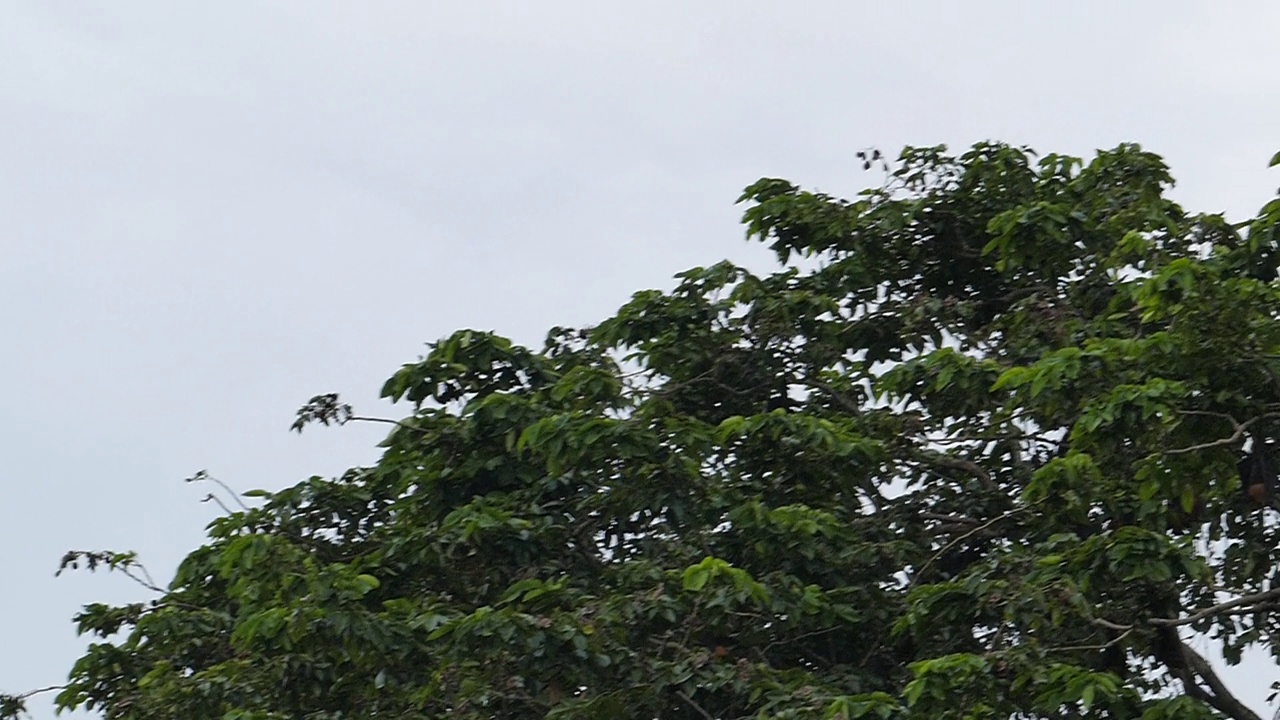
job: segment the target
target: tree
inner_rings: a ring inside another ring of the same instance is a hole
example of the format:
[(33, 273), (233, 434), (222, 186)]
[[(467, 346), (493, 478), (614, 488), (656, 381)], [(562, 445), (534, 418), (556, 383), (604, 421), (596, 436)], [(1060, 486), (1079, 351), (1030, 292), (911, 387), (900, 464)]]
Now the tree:
[[(554, 329), (537, 352), (487, 332), (458, 331), (391, 376), (381, 394), (413, 409), (391, 425), (380, 461), (332, 480), (312, 478), (219, 518), (154, 601), (121, 607), (90, 605), (77, 617), (80, 631), (98, 636), (57, 697), (60, 707), (100, 709), (109, 718), (795, 718), (1253, 718), (1187, 638), (1209, 636), (1230, 664), (1252, 645), (1278, 653), (1280, 586), (1274, 554), (1280, 535), (1267, 507), (1275, 488), (1269, 448), (1280, 435), (1279, 199), (1244, 224), (1186, 212), (1164, 196), (1173, 181), (1159, 157), (1128, 144), (1083, 160), (984, 143), (955, 158), (942, 147), (905, 149), (879, 186), (848, 202), (766, 178), (744, 192), (746, 231), (775, 250), (780, 269), (762, 277), (727, 262), (682, 273), (673, 292), (641, 291), (613, 317), (586, 329)], [(331, 394), (303, 407), (297, 425), (365, 420)], [(70, 554), (63, 564), (93, 561), (133, 570), (132, 555)]]

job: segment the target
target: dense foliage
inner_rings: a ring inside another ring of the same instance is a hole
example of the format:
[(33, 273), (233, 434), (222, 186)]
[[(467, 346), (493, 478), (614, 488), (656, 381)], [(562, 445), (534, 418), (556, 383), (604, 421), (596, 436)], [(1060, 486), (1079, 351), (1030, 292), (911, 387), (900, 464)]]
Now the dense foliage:
[[(1208, 635), (1231, 663), (1250, 645), (1277, 651), (1280, 599), (1268, 445), (1280, 432), (1280, 199), (1243, 224), (1186, 212), (1164, 196), (1173, 181), (1161, 159), (1130, 144), (1082, 160), (987, 143), (954, 158), (943, 147), (907, 149), (885, 173), (884, 185), (847, 202), (766, 178), (744, 192), (746, 231), (775, 250), (780, 269), (762, 277), (728, 263), (685, 271), (673, 292), (641, 291), (613, 317), (587, 329), (553, 329), (541, 351), (480, 331), (457, 332), (388, 380), (382, 394), (413, 409), (391, 427), (378, 464), (257, 496), (258, 506), (221, 516), (153, 603), (85, 608), (80, 630), (102, 637), (76, 665), (58, 703), (135, 719), (598, 718), (1254, 718), (1186, 639)], [(334, 396), (317, 396), (297, 423), (363, 421)], [(131, 569), (131, 555), (69, 555)]]

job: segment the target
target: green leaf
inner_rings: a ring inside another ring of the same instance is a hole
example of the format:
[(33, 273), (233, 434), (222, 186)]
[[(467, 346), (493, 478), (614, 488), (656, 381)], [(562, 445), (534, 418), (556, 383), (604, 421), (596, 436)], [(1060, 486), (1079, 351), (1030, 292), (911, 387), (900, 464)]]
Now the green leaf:
[(1033, 377), (1030, 387), (1030, 396), (1035, 399), (1049, 386), (1050, 376), (1047, 371), (1042, 370)]
[(1184, 512), (1190, 514), (1194, 510), (1196, 503), (1196, 494), (1193, 488), (1189, 487), (1183, 487), (1180, 497), (1180, 506)]
[(925, 678), (917, 678), (908, 682), (904, 689), (904, 699), (908, 707), (916, 706), (922, 696), (925, 689)]
[(682, 578), (682, 586), (685, 591), (700, 591), (705, 587), (710, 578), (711, 574), (709, 569), (701, 565), (695, 565), (686, 569)]
[(1086, 712), (1090, 709), (1095, 699), (1096, 691), (1096, 686), (1091, 684), (1084, 687), (1081, 694), (1081, 702), (1083, 707)]
[(1027, 382), (1031, 374), (1031, 369), (1023, 367), (1016, 367), (1005, 371), (998, 377), (992, 387), (992, 391), (997, 391), (1007, 387), (1019, 387)]
[(1153, 499), (1161, 488), (1160, 482), (1154, 478), (1143, 481), (1139, 486), (1139, 499), (1145, 502)]
[(935, 387), (940, 390), (945, 389), (951, 382), (956, 372), (956, 368), (952, 366), (948, 366), (940, 369), (937, 376)]

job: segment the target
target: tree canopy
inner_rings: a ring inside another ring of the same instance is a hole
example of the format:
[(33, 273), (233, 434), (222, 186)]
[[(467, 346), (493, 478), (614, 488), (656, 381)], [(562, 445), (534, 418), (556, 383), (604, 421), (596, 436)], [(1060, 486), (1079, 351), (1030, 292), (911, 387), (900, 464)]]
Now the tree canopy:
[[(209, 524), (208, 537), (149, 603), (87, 606), (77, 618), (80, 631), (96, 637), (56, 699), (61, 708), (89, 708), (114, 719), (617, 718), (696, 720), (747, 718), (1254, 718), (1190, 639), (1207, 636), (1230, 665), (1252, 646), (1280, 657), (1280, 582), (1272, 446), (1280, 434), (1280, 198), (1244, 223), (1185, 211), (1165, 195), (1174, 181), (1160, 157), (1128, 144), (1084, 159), (983, 143), (955, 156), (942, 147), (907, 149), (893, 162), (867, 152), (884, 182), (848, 201), (766, 178), (744, 192), (746, 232), (776, 252), (777, 270), (760, 276), (728, 262), (682, 272), (674, 291), (640, 291), (613, 316), (589, 328), (554, 328), (539, 350), (487, 332), (460, 330), (390, 377), (381, 395), (405, 405), (376, 464), (266, 493)], [(294, 426), (366, 420), (334, 395), (316, 396)], [(71, 553), (64, 561), (136, 570), (132, 554)], [(23, 697), (7, 696), (0, 709), (17, 715)]]

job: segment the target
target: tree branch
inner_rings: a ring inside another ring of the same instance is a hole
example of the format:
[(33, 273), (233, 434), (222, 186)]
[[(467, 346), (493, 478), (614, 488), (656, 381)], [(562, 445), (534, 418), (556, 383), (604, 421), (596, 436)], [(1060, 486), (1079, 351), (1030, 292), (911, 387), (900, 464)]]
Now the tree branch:
[(1280, 599), (1280, 587), (1269, 590), (1237, 598), (1203, 609), (1181, 618), (1152, 618), (1148, 621), (1154, 625), (1165, 627), (1174, 627), (1193, 623), (1197, 621), (1214, 615), (1223, 614), (1241, 607), (1257, 605), (1273, 600)]
[(1102, 618), (1093, 618), (1090, 622), (1101, 627), (1116, 631), (1127, 632), (1133, 629), (1133, 625), (1125, 625), (1109, 621)]
[[(1165, 640), (1173, 645), (1185, 665), (1179, 668), (1170, 666), (1170, 670), (1181, 679), (1188, 694), (1198, 697), (1211, 706), (1235, 720), (1262, 720), (1259, 716), (1232, 695), (1207, 661), (1183, 641), (1174, 628), (1168, 628)], [(1199, 676), (1207, 686), (1207, 689), (1196, 684), (1193, 674)]]
[(37, 695), (50, 692), (66, 690), (67, 685), (53, 685), (28, 691), (16, 696), (20, 699), (29, 699)]
[(1242, 423), (1229, 414), (1205, 411), (1179, 410), (1179, 414), (1186, 415), (1214, 417), (1226, 420), (1232, 425), (1234, 431), (1229, 437), (1172, 450), (1167, 450), (1162, 454), (1171, 455), (1184, 454), (1217, 447), (1234, 445), (1242, 441), (1245, 433), (1253, 424), (1262, 420), (1279, 416), (1274, 413), (1270, 413), (1258, 416)]
[(200, 502), (209, 502), (211, 501), (218, 505), (224, 512), (229, 515), (233, 513), (229, 508), (222, 500), (211, 493), (209, 493)]
[(854, 401), (833, 386), (817, 378), (811, 377), (806, 379), (808, 383), (816, 387), (821, 390), (838, 403), (842, 407), (847, 410), (855, 417), (860, 417), (864, 414), (862, 408)]
[[(1164, 647), (1164, 652), (1157, 650), (1156, 655), (1172, 675), (1182, 682), (1184, 690), (1188, 696), (1202, 701), (1235, 720), (1262, 720), (1259, 716), (1232, 695), (1208, 661), (1183, 641), (1176, 628), (1210, 616), (1253, 610), (1280, 597), (1280, 588), (1269, 590), (1233, 599), (1198, 611), (1184, 618), (1150, 618), (1147, 623), (1155, 627), (1158, 634), (1157, 648)], [(1135, 625), (1125, 625), (1094, 617), (1093, 624), (1127, 634), (1134, 629)], [(1197, 675), (1203, 682), (1203, 687), (1197, 680)]]
[(1055, 652), (1098, 651), (1105, 650), (1113, 647), (1124, 641), (1133, 631), (1132, 626), (1122, 632), (1118, 635), (1107, 642), (1090, 645), (1058, 646), (1048, 648), (1048, 651)]
[[(207, 470), (200, 470), (190, 477), (185, 478), (184, 482), (190, 483), (199, 482), (212, 482), (220, 486), (245, 512), (250, 509), (240, 498), (240, 494), (235, 491), (220, 479), (209, 474)], [(201, 502), (206, 502), (212, 500), (216, 502), (229, 514), (232, 513), (223, 502), (211, 493)]]
[(1000, 521), (1013, 516), (1027, 509), (1026, 507), (1019, 507), (1005, 512), (955, 538), (926, 561), (914, 575), (908, 586), (908, 590), (913, 587), (926, 570), (937, 560), (958, 544), (971, 537), (988, 529)]
[(384, 424), (389, 424), (407, 430), (426, 434), (428, 431), (405, 423), (394, 419), (366, 416), (360, 416), (354, 415), (349, 418), (349, 421)]
[(942, 453), (924, 450), (919, 450), (916, 454), (921, 461), (969, 473), (981, 481), (985, 489), (995, 493), (998, 489), (987, 471), (975, 462)]
[(694, 700), (687, 694), (681, 690), (676, 690), (676, 694), (685, 702), (691, 706), (694, 710), (707, 720), (716, 720), (716, 718)]
[(969, 526), (980, 524), (980, 521), (970, 517), (925, 511), (922, 511), (917, 514), (921, 519), (930, 520), (935, 520), (940, 522), (949, 523), (961, 524)]

